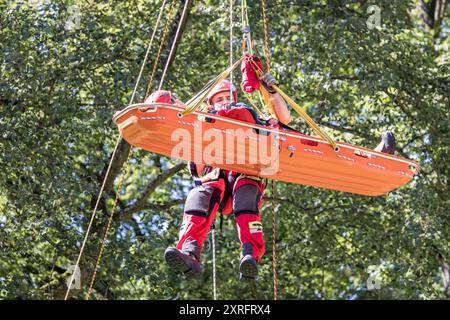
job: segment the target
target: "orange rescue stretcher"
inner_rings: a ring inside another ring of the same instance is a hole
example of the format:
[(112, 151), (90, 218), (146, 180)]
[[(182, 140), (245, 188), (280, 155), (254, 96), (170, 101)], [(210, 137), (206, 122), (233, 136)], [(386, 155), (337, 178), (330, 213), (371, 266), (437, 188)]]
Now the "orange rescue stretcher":
[(178, 105), (166, 104), (148, 104), (142, 103), (129, 106), (114, 115), (113, 120), (125, 140), (134, 146), (166, 156), (208, 165), (259, 177), (370, 196), (379, 196), (409, 183), (421, 168), (416, 162), (404, 158), (341, 142), (336, 143), (338, 147), (335, 151), (327, 141), (319, 137), (308, 136), (294, 130), (259, 125), (199, 111), (183, 116), (184, 107)]

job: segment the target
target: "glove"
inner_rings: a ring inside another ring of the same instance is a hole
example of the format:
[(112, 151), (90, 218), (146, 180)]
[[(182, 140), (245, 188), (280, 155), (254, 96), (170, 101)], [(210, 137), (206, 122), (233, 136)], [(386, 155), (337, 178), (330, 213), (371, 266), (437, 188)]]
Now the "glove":
[(264, 85), (267, 89), (269, 93), (273, 94), (277, 92), (276, 91), (272, 86), (277, 84), (277, 82), (275, 78), (269, 73), (265, 73), (267, 74), (264, 74), (262, 81)]
[(250, 61), (251, 59), (262, 71), (263, 66), (260, 60), (257, 56), (251, 56), (247, 54), (241, 64), (241, 68), (242, 76), (241, 86), (243, 91), (249, 93), (259, 89), (260, 83), (253, 66)]

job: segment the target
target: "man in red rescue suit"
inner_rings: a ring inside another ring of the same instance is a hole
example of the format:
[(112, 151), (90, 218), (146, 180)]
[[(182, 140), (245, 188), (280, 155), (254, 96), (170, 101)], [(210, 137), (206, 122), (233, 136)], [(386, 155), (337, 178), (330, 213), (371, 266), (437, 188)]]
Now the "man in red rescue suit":
[[(165, 252), (165, 260), (174, 271), (190, 275), (197, 275), (201, 273), (201, 257), (204, 241), (218, 211), (226, 215), (232, 212), (236, 221), (238, 234), (242, 249), (241, 254), (239, 268), (241, 280), (255, 280), (258, 272), (258, 265), (265, 251), (263, 232), (259, 210), (263, 202), (264, 182), (258, 177), (245, 175), (240, 173), (207, 166), (189, 163), (189, 168), (197, 186), (189, 192), (185, 205), (182, 224), (179, 234), (179, 238), (176, 248), (168, 247)], [(291, 119), (284, 99), (270, 87), (276, 82), (270, 74), (266, 74), (262, 82), (268, 90), (278, 119), (272, 118), (266, 121), (258, 118), (254, 111), (243, 103), (238, 103), (236, 88), (227, 80), (223, 80), (212, 90), (207, 99), (208, 111), (219, 115), (253, 123), (278, 126), (278, 122), (287, 126)], [(375, 150), (394, 154), (395, 140), (391, 132), (383, 133), (382, 140)]]
[[(241, 281), (246, 279), (255, 280), (258, 272), (258, 265), (265, 251), (260, 212), (265, 187), (261, 178), (254, 176), (250, 176), (227, 170), (189, 163), (189, 169), (196, 182), (197, 186), (189, 192), (185, 205), (182, 225), (179, 234), (179, 239), (176, 248), (168, 248), (165, 252), (165, 258), (168, 264), (174, 271), (183, 273), (187, 275), (198, 275), (201, 271), (201, 254), (204, 242), (218, 211), (225, 215), (233, 213), (237, 226), (238, 234), (242, 249), (239, 268)], [(259, 123), (264, 120), (258, 118), (254, 110), (242, 103), (237, 102), (237, 92), (234, 86), (227, 80), (223, 80), (212, 90), (207, 99), (208, 111), (222, 116), (253, 123)], [(272, 97), (273, 104), (285, 122), (290, 122), (289, 112), (283, 98), (270, 87), (276, 82), (270, 74), (266, 74), (263, 81), (266, 85)], [(273, 118), (268, 123), (274, 125), (279, 121)]]

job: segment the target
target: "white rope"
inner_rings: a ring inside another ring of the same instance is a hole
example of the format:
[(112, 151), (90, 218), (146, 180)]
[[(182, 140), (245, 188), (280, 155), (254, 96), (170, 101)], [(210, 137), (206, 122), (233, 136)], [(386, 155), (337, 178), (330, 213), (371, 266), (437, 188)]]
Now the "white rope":
[[(97, 199), (86, 233), (75, 266), (73, 274), (71, 276), (64, 300), (67, 300), (75, 277), (76, 270), (78, 270), (82, 255), (84, 251), (91, 228), (96, 215), (101, 196), (104, 190), (106, 182), (108, 178), (110, 170), (116, 154), (118, 147), (122, 137), (120, 134), (116, 142), (115, 147), (113, 152), (99, 193)], [(133, 102), (137, 89), (139, 83), (146, 63), (151, 46), (152, 45), (156, 30), (158, 26), (161, 15), (166, 2), (166, 0), (164, 0), (159, 13), (147, 51), (137, 80), (130, 100), (130, 105)]]
[(88, 236), (90, 232), (91, 227), (94, 220), (99, 203), (109, 174), (119, 143), (121, 139), (121, 137), (119, 134), (112, 156), (104, 179), (98, 196), (97, 201), (86, 232), (77, 260), (72, 276), (71, 276), (64, 300), (67, 300), (70, 291), (73, 283), (76, 270), (78, 270), (81, 257), (84, 251), (85, 246), (87, 242)]
[(181, 18), (180, 18), (177, 30), (171, 49), (167, 60), (165, 66), (160, 82), (159, 87), (158, 89), (161, 90), (166, 74), (168, 68), (174, 52), (178, 37), (181, 27), (182, 23), (181, 23), (184, 19), (186, 14), (187, 8), (189, 1), (185, 0), (185, 2)]
[(143, 64), (142, 64), (140, 72), (137, 80), (135, 86), (129, 105), (131, 104), (134, 99), (135, 94), (143, 73), (144, 68), (146, 64), (150, 50), (152, 46), (153, 42), (161, 16), (167, 0), (164, 0), (159, 13), (151, 38), (149, 45), (147, 49)]
[[(233, 4), (234, 0), (230, 0), (230, 58), (229, 60), (230, 64), (230, 68), (233, 64)], [(231, 85), (230, 90), (230, 96), (232, 100), (234, 100), (233, 89), (232, 91), (233, 83), (233, 70), (230, 74), (230, 81)]]
[[(215, 242), (215, 229), (213, 228), (211, 232), (212, 242), (213, 267), (213, 300), (217, 300), (216, 279), (216, 273)], [(230, 55), (229, 59), (230, 67), (231, 68), (233, 64), (233, 1), (235, 0), (230, 0)], [(234, 101), (233, 88), (233, 71), (231, 71), (230, 74), (230, 81), (231, 85), (230, 90), (230, 97), (232, 101), (237, 102), (238, 101)]]
[(216, 300), (217, 300), (216, 283), (216, 268), (215, 249), (215, 229), (212, 229), (211, 235), (212, 239), (212, 245), (213, 263), (213, 299)]

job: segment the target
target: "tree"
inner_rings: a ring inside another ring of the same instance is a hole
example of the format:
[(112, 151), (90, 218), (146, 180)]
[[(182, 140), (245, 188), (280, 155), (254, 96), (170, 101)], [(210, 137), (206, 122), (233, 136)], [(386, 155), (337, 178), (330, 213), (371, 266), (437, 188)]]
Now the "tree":
[[(285, 183), (276, 183), (278, 292), (281, 299), (317, 299), (448, 298), (449, 231), (448, 218), (450, 113), (448, 90), (448, 6), (446, 1), (405, 1), (379, 1), (380, 25), (368, 29), (369, 5), (361, 0), (350, 4), (339, 1), (270, 1), (267, 8), (273, 73), (283, 89), (305, 108), (335, 139), (365, 146), (375, 146), (382, 131), (388, 128), (396, 133), (399, 154), (417, 160), (422, 166), (421, 174), (408, 185), (383, 197), (371, 198)], [(0, 253), (0, 297), (7, 299), (63, 298), (68, 267), (75, 262), (117, 138), (117, 130), (111, 120), (112, 114), (128, 104), (162, 1), (135, 1), (73, 2), (72, 7), (65, 2), (0, 2), (1, 41), (0, 120)], [(162, 258), (164, 249), (175, 242), (186, 195), (192, 183), (183, 163), (135, 149), (126, 166), (129, 144), (121, 143), (101, 200), (82, 266), (84, 281), (90, 278), (108, 216), (112, 213), (118, 179), (124, 174), (124, 182), (95, 287), (94, 299), (211, 299), (211, 246), (207, 243), (203, 256), (205, 271), (201, 279), (190, 281), (170, 273)], [(189, 14), (182, 24), (182, 33), (164, 87), (173, 90), (184, 102), (228, 65), (229, 31), (228, 2), (216, 1), (192, 2), (188, 0)], [(232, 219), (225, 219), (223, 239), (217, 243), (218, 289), (219, 299), (242, 298), (273, 298), (271, 255), (269, 247), (260, 267), (261, 279), (257, 285), (242, 284), (236, 279), (239, 248)], [(262, 5), (252, 2), (249, 10), (255, 52), (263, 57)], [(135, 100), (143, 101), (169, 8), (169, 0)], [(176, 32), (184, 2), (178, 3), (154, 78), (159, 80)], [(262, 218), (268, 247), (272, 239), (270, 208), (272, 192), (268, 187)], [(368, 267), (380, 265), (381, 290), (367, 290)], [(236, 20), (234, 45), (237, 58), (240, 46), (240, 26)], [(305, 133), (309, 130), (299, 119), (293, 125)], [(87, 285), (73, 297), (87, 298)]]

